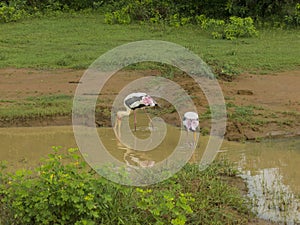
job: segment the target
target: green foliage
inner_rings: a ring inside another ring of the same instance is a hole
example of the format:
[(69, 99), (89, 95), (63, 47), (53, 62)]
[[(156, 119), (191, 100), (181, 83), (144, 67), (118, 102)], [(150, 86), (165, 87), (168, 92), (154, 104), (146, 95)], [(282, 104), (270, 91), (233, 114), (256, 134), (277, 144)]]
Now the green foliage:
[[(270, 0), (257, 1), (253, 0), (249, 1), (243, 0), (230, 0), (224, 1), (220, 0), (208, 1), (210, 0), (199, 1), (193, 0), (183, 1), (177, 0), (173, 1), (167, 0), (162, 1), (154, 0), (146, 0), (114, 1), (115, 0), (104, 3), (104, 9), (106, 9), (110, 12), (117, 12), (123, 8), (129, 7), (128, 15), (129, 15), (132, 21), (148, 21), (152, 18), (159, 18), (169, 24), (169, 25), (177, 27), (183, 24), (195, 22), (194, 18), (198, 15), (203, 15), (206, 17), (212, 18), (216, 20), (228, 20), (230, 17), (235, 18), (239, 17), (244, 18), (251, 18), (260, 24), (265, 24), (269, 23), (273, 26), (277, 26), (283, 24), (284, 22), (288, 24), (298, 24), (299, 19), (299, 15), (297, 11), (297, 0), (272, 1)], [(214, 36), (219, 37), (220, 35), (215, 32)], [(296, 4), (296, 8), (294, 11), (295, 6)]]
[(284, 20), (285, 16), (291, 15), (292, 10), (295, 6), (298, 1), (299, 0), (262, 0), (258, 1), (254, 0), (228, 0), (227, 2), (226, 9), (230, 15), (234, 16), (245, 17), (251, 17), (255, 19), (255, 21), (259, 22), (273, 26), (277, 24), (281, 24)]
[(105, 23), (110, 24), (130, 24), (131, 20), (131, 18), (129, 14), (129, 8), (128, 6), (121, 9), (110, 13), (106, 13), (105, 16)]
[(17, 8), (13, 6), (9, 6), (4, 3), (0, 3), (0, 23), (6, 22), (4, 23), (10, 22), (17, 21), (21, 19), (22, 18), (26, 17), (27, 15), (26, 11), (22, 9), (17, 9)]
[(294, 8), (293, 13), (289, 14), (291, 15), (286, 15), (284, 18), (285, 23), (288, 25), (294, 26), (296, 27), (300, 26), (300, 3), (297, 3)]
[(197, 24), (199, 24), (202, 29), (210, 31), (213, 38), (218, 39), (223, 38), (229, 40), (233, 40), (237, 38), (244, 37), (255, 37), (259, 34), (255, 27), (252, 18), (248, 17), (244, 18), (236, 17), (237, 16), (230, 17), (228, 23), (223, 20), (212, 19), (208, 18), (204, 15), (200, 15), (195, 17)]
[(168, 9), (168, 3), (166, 2), (161, 3), (161, 2), (154, 0), (145, 0), (141, 1), (137, 0), (132, 0), (125, 3), (120, 7), (120, 4), (115, 4), (116, 6), (111, 9), (111, 11), (105, 14), (105, 22), (109, 24), (119, 23), (120, 24), (127, 24), (133, 21), (149, 21), (155, 24), (159, 20), (164, 19), (169, 16)]
[(224, 35), (226, 39), (232, 40), (239, 37), (254, 37), (258, 35), (258, 32), (254, 26), (253, 21), (251, 17), (241, 18), (233, 16), (234, 17), (230, 17), (229, 23), (225, 26), (224, 31)]
[[(14, 218), (15, 224), (20, 224), (24, 225), (29, 224), (95, 224), (102, 221), (106, 224), (116, 224), (120, 223), (120, 215), (124, 209), (127, 210), (129, 198), (124, 198), (124, 196), (130, 197), (132, 190), (113, 183), (108, 183), (106, 179), (99, 177), (95, 177), (94, 173), (88, 171), (84, 162), (80, 160), (79, 155), (74, 153), (75, 149), (69, 149), (69, 154), (58, 154), (58, 148), (54, 147), (55, 153), (50, 155), (46, 162), (34, 171), (19, 170), (9, 177), (6, 177), (6, 181), (1, 187), (1, 211), (6, 213), (10, 218)], [(1, 219), (6, 221), (6, 218)]]
[(172, 27), (178, 27), (196, 22), (202, 29), (211, 31), (212, 38), (219, 39), (223, 38), (230, 40), (241, 37), (250, 37), (257, 36), (258, 34), (253, 21), (251, 17), (241, 18), (234, 16), (230, 17), (228, 22), (223, 21), (225, 20), (207, 18), (204, 14), (191, 17), (185, 17), (178, 12), (172, 14), (170, 12), (162, 14), (160, 10), (157, 9), (157, 5), (154, 0), (140, 1), (135, 0), (122, 7), (122, 8), (115, 11), (109, 12), (105, 14), (105, 23), (110, 24), (128, 24), (134, 21), (138, 21), (149, 22), (153, 24), (167, 24)]
[[(243, 17), (251, 17), (257, 22), (265, 24), (270, 23), (273, 25), (285, 23), (291, 25), (299, 24), (299, 16), (296, 5), (300, 3), (296, 0), (275, 0), (277, 1), (267, 0), (260, 1), (252, 0), (229, 0), (225, 1), (221, 0), (202, 0), (204, 1), (190, 0), (185, 1), (179, 0), (131, 0), (127, 1), (123, 0), (43, 0), (39, 1), (35, 0), (12, 0), (10, 1), (2, 1), (1, 6), (2, 22), (8, 22), (18, 20), (24, 17), (25, 14), (32, 16), (39, 16), (55, 12), (68, 11), (95, 10), (108, 13), (107, 18), (108, 23), (129, 23), (132, 21), (148, 21), (152, 18), (160, 17), (163, 21), (170, 22), (170, 25), (176, 27), (191, 21), (197, 15), (204, 15), (211, 18), (218, 19), (227, 19), (232, 16)], [(296, 10), (293, 10), (296, 6)]]
[(175, 14), (170, 16), (168, 20), (168, 23), (170, 26), (177, 27), (189, 24), (191, 20), (191, 17), (179, 17), (181, 16), (177, 13)]
[(13, 173), (4, 172), (5, 166), (2, 162), (0, 166), (0, 224), (6, 225), (11, 224), (19, 225), (36, 224), (104, 224), (110, 225), (119, 224), (172, 224), (176, 225), (189, 224), (198, 224), (200, 220), (202, 224), (246, 224), (251, 215), (245, 199), (240, 196), (239, 192), (222, 181), (222, 177), (235, 176), (236, 172), (226, 161), (215, 163), (204, 171), (200, 171), (197, 165), (186, 165), (178, 174), (163, 182), (144, 188), (127, 187), (109, 181), (93, 172), (82, 159), (75, 149), (69, 149), (67, 153), (62, 153), (59, 147), (54, 147), (54, 152), (43, 163), (34, 170), (18, 170)]
[(170, 223), (174, 225), (178, 225), (185, 224), (187, 220), (186, 215), (190, 214), (194, 211), (191, 208), (190, 203), (195, 201), (195, 199), (191, 197), (191, 193), (183, 193), (179, 192), (179, 194), (175, 194), (173, 189), (172, 191), (168, 190), (164, 190), (156, 191), (153, 195), (153, 189), (148, 189), (144, 190), (140, 188), (136, 188), (137, 192), (141, 194), (140, 195), (137, 203), (137, 207), (148, 212), (146, 220), (150, 222), (151, 220), (151, 224), (166, 224)]

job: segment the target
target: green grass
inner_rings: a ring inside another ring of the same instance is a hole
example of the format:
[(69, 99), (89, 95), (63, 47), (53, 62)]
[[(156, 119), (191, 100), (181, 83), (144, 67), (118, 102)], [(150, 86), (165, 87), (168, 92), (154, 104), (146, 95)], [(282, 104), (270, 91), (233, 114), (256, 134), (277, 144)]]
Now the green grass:
[(234, 41), (222, 40), (214, 40), (208, 34), (201, 30), (196, 26), (191, 25), (177, 28), (163, 27), (155, 27), (147, 25), (134, 24), (130, 25), (110, 25), (104, 24), (104, 19), (103, 15), (94, 13), (95, 14), (63, 14), (56, 17), (46, 18), (36, 18), (14, 23), (1, 24), (0, 29), (0, 67), (41, 68), (86, 68), (96, 59), (102, 54), (113, 48), (126, 43), (142, 40), (161, 40), (174, 42), (190, 49), (212, 65), (216, 64), (223, 65), (231, 70), (246, 71), (256, 73), (264, 73), (272, 71), (288, 70), (299, 68), (300, 64), (300, 30), (261, 30), (258, 38), (239, 39)]
[(46, 95), (48, 96), (33, 97), (29, 97), (24, 100), (20, 101), (8, 101), (6, 105), (1, 106), (0, 119), (4, 119), (27, 118), (33, 118), (49, 116), (67, 115), (71, 115), (73, 97), (66, 95)]

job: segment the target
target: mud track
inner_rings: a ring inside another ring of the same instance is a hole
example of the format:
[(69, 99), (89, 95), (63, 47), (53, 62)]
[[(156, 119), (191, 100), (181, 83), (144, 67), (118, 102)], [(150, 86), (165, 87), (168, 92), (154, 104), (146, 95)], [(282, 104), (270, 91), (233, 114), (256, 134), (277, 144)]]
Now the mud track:
[[(300, 136), (300, 70), (274, 74), (260, 75), (242, 74), (232, 81), (219, 80), (228, 108), (228, 117), (226, 138), (233, 141), (242, 140), (257, 140), (267, 137), (279, 137)], [(7, 69), (0, 69), (0, 109), (3, 107), (9, 107), (9, 101), (21, 102), (28, 97), (45, 95), (58, 94), (74, 95), (76, 88), (81, 77), (85, 71), (81, 70), (51, 70), (17, 69), (9, 68)], [(99, 113), (96, 116), (96, 124), (99, 126), (111, 126), (111, 122), (109, 110), (114, 99), (118, 93), (125, 85), (134, 80), (141, 77), (151, 75), (163, 75), (158, 71), (152, 71), (122, 71), (113, 76), (106, 84), (99, 97), (102, 101), (97, 105)], [(12, 119), (0, 118), (0, 127), (21, 126), (34, 126), (67, 125), (71, 125), (71, 115), (66, 116), (44, 117), (39, 118), (35, 117), (17, 118)], [(195, 103), (200, 114), (205, 114), (208, 105), (205, 96), (195, 82), (186, 75), (182, 74), (176, 74), (172, 79), (182, 87), (190, 94), (194, 96)], [(167, 109), (170, 105), (165, 104), (160, 114), (168, 123), (178, 126), (180, 125), (179, 118), (176, 112)], [(210, 119), (203, 119), (200, 123), (203, 133), (208, 133), (210, 129)], [(242, 111), (250, 108), (250, 113), (248, 116), (247, 111)]]

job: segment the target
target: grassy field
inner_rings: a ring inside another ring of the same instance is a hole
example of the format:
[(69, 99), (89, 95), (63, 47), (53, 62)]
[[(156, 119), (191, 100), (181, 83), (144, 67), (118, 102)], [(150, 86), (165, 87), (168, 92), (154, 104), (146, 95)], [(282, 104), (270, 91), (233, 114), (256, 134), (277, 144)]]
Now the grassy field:
[[(136, 24), (126, 25), (112, 25), (104, 24), (104, 15), (88, 13), (90, 14), (63, 14), (56, 16), (30, 19), (14, 23), (0, 24), (0, 68), (26, 68), (51, 69), (62, 68), (85, 69), (102, 54), (113, 48), (126, 43), (143, 40), (162, 40), (177, 43), (191, 50), (200, 56), (213, 67), (231, 74), (248, 72), (258, 74), (291, 70), (300, 68), (300, 30), (284, 30), (278, 29), (260, 30), (258, 38), (237, 39), (233, 41), (212, 39), (208, 33), (193, 25), (176, 28), (159, 25)], [(39, 98), (32, 96), (16, 100), (0, 98), (0, 119), (9, 120), (21, 118), (34, 118), (48, 116), (71, 115), (72, 99), (71, 95), (66, 96), (53, 93)], [(145, 69), (150, 64), (143, 64), (132, 68)]]
[(237, 71), (241, 72), (264, 73), (275, 71), (289, 70), (299, 68), (300, 64), (300, 30), (282, 30), (278, 29), (270, 30), (261, 30), (258, 38), (239, 39), (234, 41), (212, 39), (208, 34), (201, 30), (196, 26), (188, 26), (176, 28), (135, 24), (133, 25), (109, 25), (105, 24), (103, 15), (97, 14), (63, 14), (59, 16), (47, 18), (37, 18), (14, 23), (1, 24), (0, 29), (0, 68), (12, 67), (23, 68), (80, 68), (85, 69), (96, 59), (102, 54), (111, 49), (125, 43), (142, 40), (161, 40), (173, 42), (181, 45), (191, 50), (197, 54), (210, 64), (225, 68), (230, 72)]

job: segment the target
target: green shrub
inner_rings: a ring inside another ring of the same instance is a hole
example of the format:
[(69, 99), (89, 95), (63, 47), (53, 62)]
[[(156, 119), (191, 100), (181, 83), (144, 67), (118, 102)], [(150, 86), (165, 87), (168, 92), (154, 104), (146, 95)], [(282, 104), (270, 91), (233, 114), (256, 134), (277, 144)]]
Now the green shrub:
[(177, 27), (186, 25), (190, 23), (191, 19), (190, 17), (182, 17), (177, 13), (173, 15), (171, 15), (168, 19), (168, 23), (170, 26)]
[(109, 24), (113, 24), (117, 23), (122, 24), (127, 24), (131, 22), (132, 21), (150, 21), (155, 23), (160, 22), (157, 20), (165, 20), (168, 15), (169, 17), (169, 13), (166, 12), (166, 9), (168, 9), (166, 2), (160, 3), (158, 2), (160, 1), (152, 0), (146, 0), (142, 1), (136, 0), (131, 0), (133, 1), (129, 1), (124, 5), (120, 8), (116, 7), (117, 9), (112, 10), (109, 12), (105, 14), (105, 22)]
[(22, 9), (17, 9), (17, 8), (13, 6), (9, 6), (3, 3), (0, 3), (0, 23), (5, 23), (10, 22), (17, 21), (27, 16), (27, 13)]
[(295, 7), (292, 14), (290, 15), (286, 15), (284, 18), (285, 23), (289, 26), (293, 26), (297, 27), (300, 26), (300, 3), (297, 3), (295, 6)]
[(223, 36), (223, 37), (227, 39), (232, 40), (236, 38), (243, 37), (254, 37), (258, 35), (258, 32), (255, 27), (253, 23), (253, 21), (251, 17), (242, 18), (233, 16), (234, 17), (230, 17), (229, 23), (226, 24), (224, 29)]
[(212, 19), (208, 18), (204, 15), (200, 15), (195, 17), (196, 22), (202, 29), (210, 31), (213, 38), (218, 39), (224, 38), (225, 39), (232, 40), (236, 38), (243, 37), (254, 37), (258, 35), (258, 32), (255, 27), (252, 18), (248, 17), (246, 18), (234, 17), (236, 16), (230, 17), (228, 22), (223, 21), (225, 20)]
[(129, 8), (128, 6), (121, 9), (110, 13), (106, 13), (105, 16), (105, 23), (110, 24), (130, 24), (131, 22), (131, 18), (129, 12)]
[(169, 224), (178, 225), (185, 224), (187, 220), (187, 215), (191, 214), (193, 211), (191, 208), (190, 203), (195, 201), (195, 199), (191, 197), (191, 193), (181, 193), (180, 190), (178, 194), (174, 194), (174, 190), (170, 191), (171, 190), (163, 190), (159, 191), (154, 194), (152, 189), (148, 189), (144, 190), (140, 188), (137, 188), (137, 192), (141, 194), (140, 195), (137, 203), (137, 207), (148, 212), (146, 221), (148, 221), (152, 224)]
[(81, 161), (79, 155), (75, 154), (73, 149), (69, 149), (69, 154), (65, 155), (58, 154), (57, 148), (55, 148), (55, 154), (50, 154), (45, 164), (37, 168), (37, 171), (31, 171), (21, 170), (10, 176), (5, 178), (5, 182), (1, 184), (0, 192), (1, 200), (1, 213), (8, 215), (2, 218), (2, 224), (10, 224), (13, 220), (15, 224), (97, 224), (97, 221), (106, 224), (116, 224), (120, 223), (120, 216), (124, 210), (129, 212), (128, 207), (132, 190), (117, 184), (109, 183), (106, 179), (99, 177), (96, 179), (95, 174), (85, 169), (85, 163)]
[(214, 163), (204, 171), (200, 171), (197, 165), (187, 165), (178, 173), (171, 178), (160, 183), (143, 188), (138, 188), (116, 184), (98, 175), (87, 166), (75, 149), (69, 149), (67, 154), (62, 154), (58, 147), (54, 147), (54, 153), (49, 155), (42, 165), (38, 166), (36, 170), (19, 170), (11, 174), (4, 171), (4, 165), (0, 163), (0, 225), (59, 224), (105, 224), (109, 225), (122, 224), (172, 224), (176, 225), (191, 224), (237, 224), (247, 224), (251, 214), (246, 200), (241, 196), (239, 191), (222, 181), (223, 176), (233, 176), (237, 173), (226, 161)]

